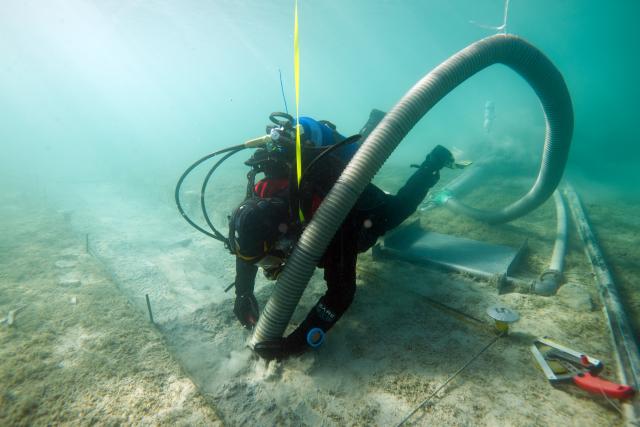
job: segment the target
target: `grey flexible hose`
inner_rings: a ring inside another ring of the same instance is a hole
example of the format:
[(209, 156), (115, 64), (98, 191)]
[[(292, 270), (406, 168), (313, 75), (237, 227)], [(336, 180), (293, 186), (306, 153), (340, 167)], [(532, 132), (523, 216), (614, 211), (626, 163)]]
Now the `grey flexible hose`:
[(548, 269), (543, 272), (535, 283), (532, 291), (537, 294), (547, 296), (554, 295), (559, 287), (562, 276), (566, 251), (568, 234), (567, 229), (568, 224), (567, 217), (566, 208), (560, 192), (557, 189), (553, 194), (555, 204), (557, 225), (556, 230), (556, 237), (550, 262)]
[(366, 139), (323, 202), (306, 228), (277, 282), (274, 292), (269, 300), (252, 336), (251, 344), (281, 338), (317, 264), (338, 228), (353, 206), (361, 193), (396, 147), (422, 117), (447, 94), (467, 79), (492, 64), (501, 63), (513, 69), (531, 85), (541, 101), (547, 124), (540, 172), (532, 189), (518, 201), (495, 213), (476, 210), (455, 201), (454, 208), (490, 222), (506, 222), (528, 213), (542, 203), (552, 194), (562, 175), (567, 158), (573, 127), (573, 112), (568, 90), (560, 73), (544, 54), (523, 39), (510, 35), (495, 35), (476, 42), (449, 58), (420, 80), (390, 111)]
[[(532, 87), (540, 99), (544, 112), (546, 123), (545, 139), (539, 172), (536, 180), (529, 192), (512, 204), (500, 210), (493, 212), (484, 211), (467, 206), (454, 197), (447, 200), (446, 206), (455, 212), (489, 223), (505, 223), (527, 214), (545, 202), (557, 187), (562, 177), (569, 151), (573, 129), (573, 110), (569, 93), (564, 81), (558, 70), (553, 65), (542, 53), (522, 40), (511, 36), (504, 36), (520, 41), (511, 48), (506, 48), (510, 59), (519, 61), (519, 66), (507, 61), (500, 61), (520, 74)], [(495, 36), (478, 42), (483, 42), (499, 36)], [(462, 52), (474, 46), (473, 44)]]
[(553, 194), (556, 210), (557, 223), (556, 238), (549, 267), (549, 269), (562, 273), (564, 265), (564, 258), (566, 253), (567, 239), (567, 215), (565, 205), (560, 192), (556, 190)]

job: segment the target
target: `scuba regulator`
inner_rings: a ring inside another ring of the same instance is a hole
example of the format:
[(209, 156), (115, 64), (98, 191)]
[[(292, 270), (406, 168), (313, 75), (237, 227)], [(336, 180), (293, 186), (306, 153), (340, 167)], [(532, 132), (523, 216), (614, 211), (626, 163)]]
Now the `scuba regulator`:
[[(270, 174), (283, 172), (287, 165), (282, 163), (285, 155), (295, 142), (295, 133), (294, 120), (292, 116), (283, 112), (275, 112), (270, 114), (269, 119), (273, 124), (267, 126), (265, 135), (247, 141), (243, 143), (225, 148), (204, 156), (186, 169), (177, 182), (174, 194), (175, 201), (180, 214), (189, 224), (202, 233), (219, 241), (229, 248), (228, 238), (218, 231), (211, 221), (206, 208), (205, 197), (207, 187), (211, 177), (221, 164), (236, 153), (248, 148), (257, 148), (256, 152), (244, 163), (252, 168), (248, 175), (249, 180), (248, 193), (252, 190), (256, 175), (261, 172)], [(212, 167), (206, 175), (201, 187), (200, 196), (200, 202), (203, 216), (211, 231), (207, 230), (199, 225), (185, 212), (180, 199), (181, 188), (184, 181), (194, 169), (206, 161), (220, 155), (223, 155)]]

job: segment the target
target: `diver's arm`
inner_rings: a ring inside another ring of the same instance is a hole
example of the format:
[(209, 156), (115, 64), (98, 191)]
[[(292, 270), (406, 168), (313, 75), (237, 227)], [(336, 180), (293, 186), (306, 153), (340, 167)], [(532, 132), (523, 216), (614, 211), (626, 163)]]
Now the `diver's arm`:
[(253, 294), (258, 267), (253, 264), (247, 262), (236, 256), (236, 267), (235, 288), (236, 296), (244, 295), (249, 293)]
[(255, 284), (255, 279), (258, 268), (254, 265), (236, 257), (236, 273), (235, 286), (236, 298), (234, 304), (234, 313), (243, 326), (248, 329), (252, 329), (258, 321), (259, 315), (259, 307), (253, 292)]
[(357, 231), (347, 219), (335, 234), (323, 257), (324, 276), (327, 286), (327, 290), (302, 323), (288, 338), (290, 340), (300, 333), (305, 337), (309, 330), (319, 327), (325, 333), (337, 322), (350, 306), (354, 298), (356, 287), (357, 240)]

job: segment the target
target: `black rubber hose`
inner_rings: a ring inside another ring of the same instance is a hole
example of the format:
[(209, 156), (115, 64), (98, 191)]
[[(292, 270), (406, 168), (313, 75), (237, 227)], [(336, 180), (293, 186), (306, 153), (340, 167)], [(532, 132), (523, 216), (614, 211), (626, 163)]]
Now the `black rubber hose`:
[(210, 169), (205, 178), (202, 185), (201, 190), (200, 199), (202, 211), (205, 220), (214, 233), (217, 237), (217, 239), (228, 245), (228, 239), (217, 230), (210, 219), (206, 208), (205, 195), (208, 184), (212, 175), (219, 166), (230, 157), (242, 150), (245, 147), (241, 147), (229, 152), (224, 156), (218, 160), (214, 166)]
[(213, 238), (224, 242), (224, 236), (222, 236), (222, 240), (219, 237), (196, 224), (185, 212), (180, 201), (180, 191), (184, 180), (196, 167), (205, 161), (220, 154), (240, 149), (245, 148), (244, 144), (237, 145), (220, 150), (203, 157), (194, 163), (186, 169), (177, 182), (174, 194), (176, 205), (182, 217), (192, 226), (199, 231)]
[(319, 161), (336, 150), (348, 144), (357, 142), (361, 137), (361, 135), (357, 134), (351, 136), (336, 144), (330, 146), (323, 151), (310, 162), (304, 170), (298, 186), (300, 188), (302, 188), (305, 179), (309, 173)]

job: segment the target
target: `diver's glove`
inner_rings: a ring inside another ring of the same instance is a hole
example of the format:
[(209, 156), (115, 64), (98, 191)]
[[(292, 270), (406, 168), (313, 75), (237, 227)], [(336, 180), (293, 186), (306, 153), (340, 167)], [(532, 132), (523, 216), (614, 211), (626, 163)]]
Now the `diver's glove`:
[(304, 335), (295, 330), (294, 332), (285, 338), (282, 338), (260, 342), (254, 345), (254, 351), (262, 358), (269, 361), (274, 359), (281, 360), (291, 356), (296, 356), (302, 354), (311, 348), (307, 343)]
[(248, 329), (253, 329), (257, 322), (259, 317), (259, 305), (253, 293), (248, 293), (241, 295), (237, 295), (234, 304), (234, 314), (243, 326)]
[(452, 168), (454, 166), (455, 160), (451, 152), (447, 149), (440, 145), (438, 145), (427, 155), (425, 160), (420, 167), (431, 170), (438, 171), (444, 167)]

